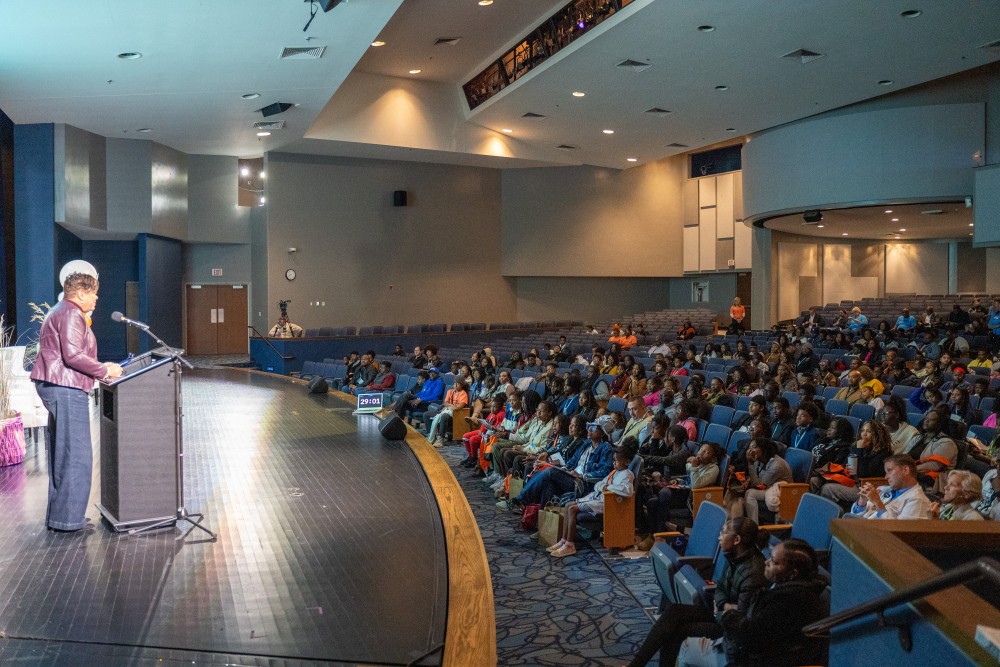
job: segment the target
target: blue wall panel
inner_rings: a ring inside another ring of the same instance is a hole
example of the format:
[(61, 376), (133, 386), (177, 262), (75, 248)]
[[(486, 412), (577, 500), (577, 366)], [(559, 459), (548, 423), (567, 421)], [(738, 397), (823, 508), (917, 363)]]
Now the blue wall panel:
[(136, 241), (84, 241), (82, 245), (82, 258), (94, 264), (100, 275), (100, 289), (98, 306), (93, 319), (93, 330), (98, 340), (99, 357), (103, 359), (119, 361), (127, 356), (126, 333), (127, 325), (113, 322), (110, 318), (113, 311), (126, 312), (126, 282), (138, 280)]
[[(180, 241), (147, 234), (140, 234), (137, 239), (137, 261), (140, 301), (140, 320), (150, 325), (150, 329), (170, 346), (178, 347), (182, 346), (182, 319), (183, 267), (182, 246)], [(143, 351), (151, 349), (149, 338), (144, 336), (141, 343)]]
[(38, 330), (38, 323), (29, 325), (31, 313), (27, 302), (54, 304), (58, 293), (54, 288), (57, 281), (57, 269), (55, 265), (54, 202), (54, 128), (52, 124), (16, 125), (14, 129), (14, 170), (15, 242), (17, 250), (16, 275), (16, 309), (19, 335), (29, 329)]

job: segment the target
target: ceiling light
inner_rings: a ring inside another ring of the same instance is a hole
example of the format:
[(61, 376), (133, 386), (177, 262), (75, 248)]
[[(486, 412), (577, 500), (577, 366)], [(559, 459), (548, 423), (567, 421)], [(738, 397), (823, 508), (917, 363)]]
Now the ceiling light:
[(894, 239), (901, 239), (901, 236), (899, 235), (895, 235)]
[(889, 214), (893, 213), (893, 210), (889, 209), (888, 209), (884, 211), (884, 213)]
[(260, 199), (260, 204), (262, 205), (266, 203), (266, 199), (263, 195)]
[(901, 232), (905, 232), (907, 231), (906, 228), (900, 228), (899, 231)]
[(629, 162), (637, 162), (637, 158), (631, 157), (625, 159)]
[(385, 41), (373, 41), (371, 44), (372, 47), (380, 47), (385, 45)]
[(271, 136), (271, 132), (265, 131), (260, 131), (255, 134), (259, 137), (264, 137)]
[(260, 97), (260, 93), (249, 93), (241, 95), (241, 98), (245, 100), (251, 100), (256, 99)]
[(143, 54), (136, 52), (123, 52), (116, 55), (120, 59), (129, 60), (133, 60), (141, 58)]
[(708, 33), (715, 31), (715, 27), (710, 25), (702, 25), (697, 28), (699, 32)]
[(922, 15), (922, 10), (907, 10), (902, 12), (901, 12), (900, 16), (904, 18), (916, 18)]
[(584, 97), (585, 95), (585, 93), (580, 91), (576, 91), (571, 94), (575, 97)]
[(262, 171), (260, 173), (260, 178), (266, 178), (266, 172)]
[(420, 69), (411, 69), (410, 71), (409, 69), (409, 74), (413, 74), (413, 75), (421, 73), (423, 71)]
[(153, 131), (152, 128), (139, 128), (136, 132), (143, 133), (149, 133)]
[(512, 133), (513, 131), (512, 129), (508, 128), (505, 128), (501, 129), (501, 132), (506, 133)]
[(969, 223), (968, 227), (969, 226), (970, 227), (974, 227), (974, 223)]
[(715, 86), (715, 89), (719, 91), (725, 91), (729, 89), (730, 88), (726, 85), (719, 85)]
[(822, 224), (818, 224), (817, 227), (818, 228), (823, 228), (826, 226)]
[(897, 222), (900, 220), (897, 218), (891, 218), (891, 221), (893, 222)]
[(248, 176), (249, 174), (249, 168), (247, 167), (242, 167), (240, 170), (241, 175), (244, 176)]
[(729, 132), (736, 132), (736, 128), (728, 127), (730, 128), (726, 128), (726, 131)]
[(848, 233), (844, 232), (846, 233), (842, 233), (842, 236), (848, 236)]
[(895, 81), (886, 79), (884, 80), (880, 80), (876, 83), (881, 86), (891, 86), (895, 83), (893, 82)]
[(481, 6), (488, 6), (493, 4), (493, 0), (479, 0), (478, 4)]

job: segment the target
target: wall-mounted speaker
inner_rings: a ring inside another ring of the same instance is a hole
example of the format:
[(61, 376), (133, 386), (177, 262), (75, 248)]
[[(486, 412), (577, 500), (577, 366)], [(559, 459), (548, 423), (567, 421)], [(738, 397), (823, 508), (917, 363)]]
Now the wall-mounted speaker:
[(308, 384), (308, 389), (309, 393), (328, 393), (328, 385), (324, 378), (320, 377), (313, 377)]
[(407, 206), (407, 191), (402, 190), (398, 190), (393, 192), (393, 206), (398, 207), (403, 207)]
[(405, 424), (397, 414), (391, 414), (381, 420), (378, 427), (380, 432), (383, 437), (389, 440), (398, 441), (405, 440), (407, 430)]

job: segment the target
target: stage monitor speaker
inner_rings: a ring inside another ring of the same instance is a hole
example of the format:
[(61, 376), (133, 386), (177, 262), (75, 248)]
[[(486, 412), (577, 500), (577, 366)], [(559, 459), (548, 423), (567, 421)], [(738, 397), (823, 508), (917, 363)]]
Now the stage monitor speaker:
[(393, 205), (396, 207), (403, 207), (407, 206), (407, 191), (393, 191)]
[(324, 378), (320, 377), (313, 377), (308, 384), (308, 389), (310, 393), (328, 393), (328, 385)]
[(391, 414), (380, 421), (379, 428), (381, 435), (387, 439), (396, 441), (405, 440), (407, 430), (406, 426), (397, 414)]

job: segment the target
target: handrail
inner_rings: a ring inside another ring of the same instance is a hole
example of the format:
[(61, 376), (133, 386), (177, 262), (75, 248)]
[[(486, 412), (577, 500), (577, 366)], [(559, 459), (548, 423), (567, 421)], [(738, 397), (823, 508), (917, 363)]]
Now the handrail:
[(943, 590), (973, 582), (979, 579), (987, 579), (996, 585), (1000, 585), (1000, 562), (990, 557), (982, 557), (907, 588), (887, 594), (873, 600), (862, 603), (804, 627), (802, 631), (806, 636), (815, 637), (827, 636), (833, 627), (872, 613), (878, 614), (879, 624), (886, 625), (882, 614), (887, 608), (909, 603)]
[(247, 327), (252, 330), (254, 334), (265, 342), (280, 359), (286, 361), (295, 359), (294, 355), (284, 355), (280, 353), (270, 340), (258, 331), (254, 325), (247, 324)]

